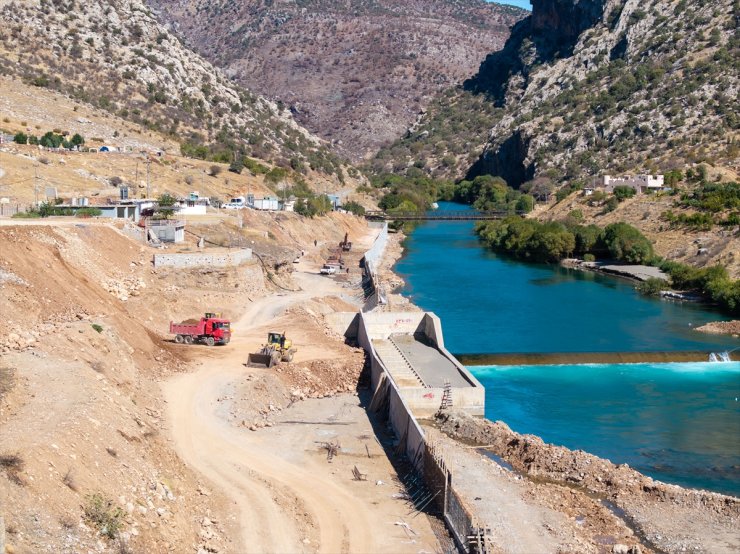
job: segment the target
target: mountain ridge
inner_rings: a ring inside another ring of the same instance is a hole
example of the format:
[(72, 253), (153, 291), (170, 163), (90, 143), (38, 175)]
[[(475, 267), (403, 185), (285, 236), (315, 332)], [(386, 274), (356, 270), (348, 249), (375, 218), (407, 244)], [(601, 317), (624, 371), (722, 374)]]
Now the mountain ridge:
[(356, 161), (375, 153), (380, 146), (394, 139), (413, 121), (435, 92), (471, 76), (486, 52), (500, 48), (509, 32), (509, 26), (528, 13), (516, 8), (487, 3), (480, 0), (443, 0), (402, 2), (390, 0), (328, 2), (324, 0), (267, 3), (255, 0), (238, 3), (228, 2), (150, 0), (150, 4), (198, 51), (225, 69), (229, 75), (250, 88), (288, 105), (299, 122), (333, 144), (343, 154)]

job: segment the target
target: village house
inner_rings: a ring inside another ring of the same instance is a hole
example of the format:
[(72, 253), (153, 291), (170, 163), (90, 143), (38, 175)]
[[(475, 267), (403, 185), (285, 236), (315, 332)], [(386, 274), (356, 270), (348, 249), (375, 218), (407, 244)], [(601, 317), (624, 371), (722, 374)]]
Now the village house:
[(615, 187), (622, 186), (633, 188), (638, 194), (653, 191), (665, 190), (664, 175), (656, 175), (642, 174), (633, 176), (628, 175), (620, 176), (614, 176), (606, 175), (601, 178), (600, 186), (608, 193), (612, 193)]

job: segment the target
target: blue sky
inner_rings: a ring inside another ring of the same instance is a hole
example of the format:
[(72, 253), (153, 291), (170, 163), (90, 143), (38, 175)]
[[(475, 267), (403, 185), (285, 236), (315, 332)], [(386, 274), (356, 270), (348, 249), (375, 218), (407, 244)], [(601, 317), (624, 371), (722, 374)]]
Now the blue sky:
[[(498, 3), (511, 5), (526, 9), (530, 11), (532, 10), (531, 4), (529, 0), (494, 0)], [(493, 1), (489, 0), (487, 1)]]

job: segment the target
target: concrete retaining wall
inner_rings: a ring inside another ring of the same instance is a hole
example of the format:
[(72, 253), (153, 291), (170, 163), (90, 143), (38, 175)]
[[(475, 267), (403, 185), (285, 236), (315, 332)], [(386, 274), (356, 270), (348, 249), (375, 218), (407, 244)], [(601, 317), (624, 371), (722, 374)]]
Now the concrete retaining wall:
[(231, 251), (225, 251), (217, 253), (188, 253), (154, 254), (154, 267), (174, 267), (183, 268), (207, 266), (210, 267), (230, 267), (239, 265), (244, 262), (252, 259), (252, 250), (248, 248)]
[(366, 350), (370, 359), (371, 371), (371, 388), (378, 394), (388, 394), (387, 400), (389, 408), (389, 420), (394, 431), (401, 441), (406, 455), (412, 462), (418, 471), (422, 471), (423, 467), (422, 449), (424, 442), (424, 433), (413, 415), (411, 410), (404, 401), (398, 388), (387, 372), (371, 343), (371, 335), (368, 331), (365, 319), (361, 316), (358, 321), (357, 332), (358, 344)]
[(380, 305), (387, 304), (384, 292), (377, 275), (377, 270), (382, 259), (388, 240), (388, 226), (386, 221), (370, 249), (366, 251), (363, 258), (364, 278), (366, 279), (374, 297), (363, 311), (369, 311)]
[[(427, 328), (436, 333), (432, 338), (443, 344), (440, 321), (432, 314), (404, 314), (402, 318), (392, 313), (359, 314), (346, 333), (356, 332), (357, 341), (366, 351), (370, 359), (372, 390), (376, 392), (371, 405), (388, 405), (388, 416), (391, 426), (399, 440), (404, 452), (431, 492), (436, 495), (434, 502), (441, 510), (445, 522), (461, 552), (470, 552), (468, 537), (479, 532), (474, 515), (461, 500), (453, 485), (453, 478), (441, 456), (437, 454), (433, 445), (428, 443), (423, 430), (416, 420), (415, 414), (419, 416), (420, 404), (413, 400), (413, 413), (407, 395), (422, 396), (433, 392), (435, 397), (429, 405), (428, 416), (439, 410), (442, 389), (424, 388), (399, 390), (374, 349), (372, 338), (384, 338), (393, 332), (419, 332)], [(479, 395), (485, 390), (479, 386), (470, 388), (471, 394)], [(392, 332), (383, 324), (396, 327)], [(379, 395), (387, 395), (386, 399), (378, 399)], [(455, 394), (465, 390), (456, 388)]]

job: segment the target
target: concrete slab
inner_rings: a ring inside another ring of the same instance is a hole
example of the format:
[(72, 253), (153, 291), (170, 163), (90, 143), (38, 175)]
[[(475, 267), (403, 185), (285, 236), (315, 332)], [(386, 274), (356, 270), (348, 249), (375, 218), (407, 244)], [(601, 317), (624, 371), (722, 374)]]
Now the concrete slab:
[(443, 355), (437, 348), (428, 345), (407, 334), (393, 334), (391, 339), (409, 362), (427, 387), (436, 388), (443, 388), (447, 379), (453, 388), (471, 387), (472, 385), (460, 372), (453, 362)]

